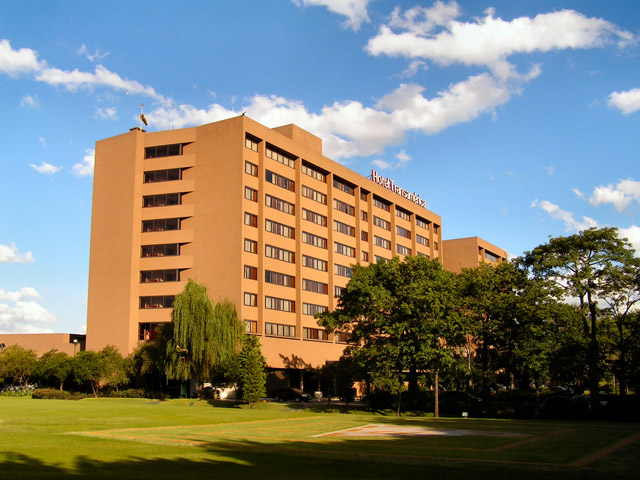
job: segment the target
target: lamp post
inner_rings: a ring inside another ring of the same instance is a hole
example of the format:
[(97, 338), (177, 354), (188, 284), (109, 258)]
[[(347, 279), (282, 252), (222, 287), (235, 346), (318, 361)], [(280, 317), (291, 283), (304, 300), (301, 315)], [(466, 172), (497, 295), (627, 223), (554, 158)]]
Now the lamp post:
[(77, 338), (75, 338), (73, 339), (74, 353), (74, 358), (76, 354), (76, 351), (78, 344), (79, 343)]

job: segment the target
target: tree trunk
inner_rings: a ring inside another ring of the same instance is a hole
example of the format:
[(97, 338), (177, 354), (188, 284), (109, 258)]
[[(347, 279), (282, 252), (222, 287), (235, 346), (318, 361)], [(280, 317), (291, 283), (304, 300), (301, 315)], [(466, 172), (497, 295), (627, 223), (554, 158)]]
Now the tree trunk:
[(398, 393), (398, 400), (397, 413), (397, 417), (400, 417), (401, 415), (401, 405), (402, 393), (402, 389), (401, 387)]
[(618, 375), (617, 375), (619, 383), (619, 396), (626, 396), (627, 383), (626, 380), (626, 349), (624, 339), (624, 335), (622, 319), (621, 321), (616, 322), (618, 330), (619, 338), (619, 352), (620, 356), (619, 363)]
[(434, 382), (435, 391), (434, 400), (435, 398), (434, 416), (435, 418), (439, 418), (439, 371), (437, 368), (435, 371), (435, 375)]
[(591, 406), (592, 412), (596, 414), (599, 410), (599, 377), (598, 373), (599, 347), (597, 337), (597, 315), (596, 304), (592, 301), (590, 292), (587, 292), (587, 298), (590, 315), (591, 325), (590, 340), (588, 352), (589, 380)]

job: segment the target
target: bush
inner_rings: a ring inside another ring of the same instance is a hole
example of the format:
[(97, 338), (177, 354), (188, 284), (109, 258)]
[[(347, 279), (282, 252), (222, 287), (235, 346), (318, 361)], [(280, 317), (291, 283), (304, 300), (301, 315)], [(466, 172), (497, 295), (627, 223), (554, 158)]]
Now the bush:
[(111, 398), (146, 398), (148, 397), (144, 390), (140, 389), (126, 389), (124, 390), (113, 390), (109, 392), (107, 396)]
[(79, 393), (75, 392), (61, 391), (59, 389), (47, 388), (41, 388), (33, 391), (32, 396), (33, 399), (48, 399), (71, 400), (75, 400), (79, 399), (86, 398), (86, 394)]
[(10, 385), (4, 387), (0, 389), (0, 396), (4, 397), (25, 396), (31, 395), (37, 385), (27, 385), (26, 387), (19, 385)]

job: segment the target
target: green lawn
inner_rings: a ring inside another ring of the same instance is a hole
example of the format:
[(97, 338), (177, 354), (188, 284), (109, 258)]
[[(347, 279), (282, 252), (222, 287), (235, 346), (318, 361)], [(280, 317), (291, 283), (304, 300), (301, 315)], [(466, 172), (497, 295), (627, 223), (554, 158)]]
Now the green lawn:
[[(401, 418), (357, 411), (328, 413), (321, 408), (279, 404), (260, 404), (255, 408), (215, 407), (205, 401), (177, 400), (160, 402), (138, 399), (87, 399), (78, 401), (34, 400), (27, 398), (0, 398), (0, 478), (67, 478), (71, 477), (159, 479), (204, 478), (242, 479), (255, 478), (300, 479), (329, 478), (439, 478), (502, 479), (521, 480), (531, 478), (587, 479), (594, 478), (636, 478), (640, 469), (640, 429), (638, 424), (586, 423), (574, 422), (438, 419), (408, 416)], [(446, 435), (383, 437), (314, 436), (372, 424), (435, 428), (441, 433), (454, 430), (471, 430), (475, 435), (450, 436)]]

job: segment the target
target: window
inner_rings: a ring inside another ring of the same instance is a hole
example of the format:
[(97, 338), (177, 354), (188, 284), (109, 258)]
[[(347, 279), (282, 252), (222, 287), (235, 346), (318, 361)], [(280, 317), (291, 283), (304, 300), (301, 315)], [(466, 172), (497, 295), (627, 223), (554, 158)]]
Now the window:
[(373, 199), (373, 205), (388, 212), (390, 211), (390, 204), (387, 202), (379, 198), (374, 196)]
[(320, 248), (327, 249), (327, 239), (307, 232), (302, 232), (302, 242), (306, 244), (312, 245)]
[(294, 215), (295, 211), (295, 206), (291, 203), (270, 195), (266, 194), (265, 197), (265, 202), (266, 206), (283, 212), (289, 214)]
[(257, 152), (258, 150), (258, 145), (260, 142), (260, 140), (246, 133), (245, 138), (245, 147), (253, 151)]
[(248, 333), (257, 333), (257, 321), (251, 320), (243, 320), (243, 321), (245, 328), (245, 332)]
[(265, 245), (265, 257), (271, 258), (283, 261), (289, 263), (295, 263), (295, 256), (294, 252), (288, 250), (273, 246), (269, 245)]
[(174, 169), (169, 169), (152, 171), (148, 171), (144, 172), (144, 183), (152, 183), (169, 181), (180, 180), (182, 179), (182, 169), (176, 168)]
[(500, 258), (499, 256), (492, 253), (486, 250), (484, 252), (484, 258), (492, 262), (498, 262)]
[(295, 238), (295, 229), (292, 227), (267, 219), (265, 221), (265, 230), (268, 232), (283, 236), (289, 238)]
[(311, 280), (307, 279), (302, 279), (302, 289), (305, 291), (309, 291), (315, 293), (324, 294), (328, 294), (328, 285), (324, 283)]
[(314, 269), (327, 272), (327, 262), (323, 260), (305, 255), (303, 255), (302, 260), (303, 266)]
[(408, 239), (411, 239), (411, 232), (408, 230), (400, 226), (396, 226), (397, 234), (398, 235)]
[(397, 244), (397, 252), (398, 254), (408, 256), (406, 255), (411, 255), (411, 249), (399, 244)]
[(245, 161), (245, 173), (246, 173), (252, 176), (257, 177), (258, 175), (258, 166), (248, 161)]
[(391, 250), (391, 242), (388, 240), (378, 236), (374, 236), (374, 244), (377, 246), (387, 249)]
[(365, 242), (368, 242), (368, 232), (363, 230), (361, 232), (361, 240)]
[(362, 251), (362, 261), (367, 262), (369, 262), (369, 253), (366, 251)]
[(265, 296), (265, 308), (267, 309), (293, 313), (295, 310), (295, 301), (291, 300), (273, 297)]
[(429, 239), (425, 237), (418, 234), (416, 234), (416, 242), (427, 247), (429, 246)]
[(439, 230), (440, 226), (435, 224), (434, 223), (433, 230), (434, 234), (438, 234), (439, 232)]
[(245, 265), (244, 268), (244, 278), (246, 279), (257, 280), (257, 268), (252, 266)]
[(173, 303), (175, 299), (175, 295), (165, 295), (163, 296), (146, 296), (140, 297), (140, 309), (166, 308), (172, 308)]
[(430, 258), (429, 255), (425, 254), (421, 252), (416, 252), (416, 255), (420, 257), (423, 257)]
[(335, 336), (336, 340), (336, 343), (348, 343), (350, 340), (351, 336), (349, 333), (345, 332), (336, 332)]
[(257, 307), (257, 294), (246, 292), (244, 292), (244, 296), (243, 303), (246, 307), (247, 306)]
[(310, 340), (319, 340), (328, 341), (329, 339), (328, 333), (324, 329), (311, 328), (303, 327), (303, 338)]
[(149, 147), (145, 147), (145, 159), (152, 158), (157, 158), (170, 156), (183, 155), (183, 144), (173, 144), (171, 145), (164, 145)]
[(295, 326), (279, 324), (271, 323), (265, 323), (265, 335), (277, 336), (286, 337), (295, 337)]
[(170, 194), (149, 195), (143, 197), (143, 208), (164, 206), (179, 205), (182, 203), (182, 195), (179, 193), (168, 193)]
[(315, 190), (303, 185), (302, 188), (302, 196), (303, 196), (326, 206), (327, 202), (327, 196), (319, 191)]
[(285, 177), (268, 170), (266, 170), (265, 174), (265, 178), (266, 182), (271, 183), (289, 191), (295, 191), (295, 182)]
[(180, 245), (176, 243), (177, 244), (167, 244), (147, 245), (143, 245), (141, 249), (141, 257), (155, 257), (172, 256), (176, 256), (180, 254)]
[(327, 225), (327, 217), (318, 213), (302, 208), (302, 219), (309, 221), (318, 225), (325, 226)]
[(340, 297), (345, 287), (338, 286), (334, 286), (334, 296), (336, 297)]
[(302, 313), (305, 315), (310, 315), (312, 316), (318, 313), (322, 313), (328, 310), (326, 309), (329, 309), (325, 306), (318, 305), (306, 303), (303, 303), (303, 309)]
[(151, 341), (155, 340), (157, 333), (157, 327), (162, 324), (157, 322), (150, 323), (152, 322), (144, 322), (139, 324), (139, 333), (138, 340), (145, 341)]
[(353, 257), (355, 258), (355, 248), (336, 242), (334, 242), (334, 244), (335, 252), (346, 256)]
[(267, 270), (265, 273), (265, 282), (277, 285), (288, 287), (295, 288), (295, 277), (290, 275), (285, 274)]
[(352, 269), (349, 267), (337, 264), (335, 264), (335, 274), (341, 276), (349, 278), (351, 278), (352, 274)]
[(410, 220), (410, 213), (407, 212), (403, 210), (398, 207), (396, 207), (396, 216), (405, 220), (408, 221)]
[(326, 174), (315, 167), (303, 161), (301, 170), (303, 174), (307, 175), (320, 181), (326, 184)]
[(347, 224), (334, 220), (334, 230), (349, 236), (355, 237), (355, 228)]
[(148, 220), (142, 221), (142, 232), (154, 232), (176, 230), (180, 229), (181, 218), (170, 218), (168, 219), (162, 219)]
[(355, 211), (354, 207), (346, 203), (336, 199), (334, 199), (334, 209), (353, 216), (355, 215)]
[(389, 259), (386, 258), (381, 256), (375, 255), (375, 262), (378, 263), (384, 263), (388, 262)]
[(360, 195), (361, 200), (365, 201), (367, 200), (368, 192), (361, 190)]
[(354, 195), (355, 187), (354, 187), (346, 182), (336, 177), (334, 177), (333, 181), (333, 185), (335, 188), (344, 192), (351, 195)]
[(244, 251), (251, 253), (257, 254), (257, 242), (253, 240), (244, 238)]
[(387, 221), (379, 217), (375, 216), (373, 218), (373, 224), (376, 226), (388, 231), (390, 231), (390, 222)]
[(257, 227), (258, 219), (257, 215), (252, 214), (245, 211), (244, 216), (244, 224), (253, 227)]
[(289, 154), (279, 151), (273, 147), (269, 145), (265, 149), (265, 156), (291, 168), (295, 168), (295, 158)]
[(438, 246), (439, 248), (438, 242), (434, 242), (434, 250), (437, 251), (438, 251)]
[(361, 217), (362, 221), (367, 222), (368, 220), (368, 213), (365, 211), (361, 211)]
[(416, 216), (416, 225), (424, 229), (427, 229), (427, 231), (429, 227), (428, 224), (430, 223), (420, 217)]
[(141, 283), (160, 282), (174, 282), (179, 281), (179, 269), (168, 269), (166, 270), (155, 270), (141, 271), (140, 281)]
[(258, 191), (254, 189), (247, 186), (245, 186), (245, 199), (255, 202), (259, 201), (258, 200)]

